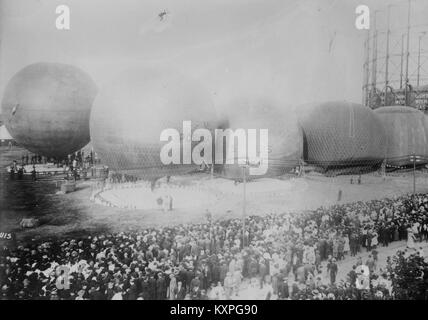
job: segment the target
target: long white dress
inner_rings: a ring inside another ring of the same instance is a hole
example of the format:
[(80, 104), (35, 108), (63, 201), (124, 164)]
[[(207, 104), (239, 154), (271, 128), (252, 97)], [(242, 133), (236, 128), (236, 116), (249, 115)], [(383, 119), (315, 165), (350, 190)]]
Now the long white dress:
[(415, 240), (413, 232), (412, 232), (410, 228), (408, 231), (407, 246), (409, 248), (415, 249), (413, 248), (415, 248), (415, 244), (414, 240)]
[(377, 233), (374, 233), (374, 234), (371, 240), (371, 246), (377, 246), (378, 244), (378, 237)]
[(350, 251), (350, 247), (349, 238), (350, 237), (346, 236), (344, 238), (344, 252), (347, 253)]

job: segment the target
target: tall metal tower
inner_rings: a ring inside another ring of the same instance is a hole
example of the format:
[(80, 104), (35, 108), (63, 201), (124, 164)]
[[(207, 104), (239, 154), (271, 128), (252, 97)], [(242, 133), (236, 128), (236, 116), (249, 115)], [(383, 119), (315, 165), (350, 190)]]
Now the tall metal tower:
[(403, 87), (403, 80), (404, 62), (404, 44), (405, 34), (402, 34), (401, 41), (401, 53), (400, 58), (401, 56), (400, 67), (400, 89), (404, 88)]
[[(423, 42), (428, 32), (428, 24), (426, 19), (428, 9), (425, 5), (426, 0), (403, 0), (378, 9), (372, 13), (372, 25), (364, 40), (363, 89), (363, 104), (372, 108), (393, 104), (404, 105), (428, 111), (428, 82), (428, 71), (424, 66), (428, 61), (428, 52), (423, 49)], [(422, 5), (417, 5), (417, 1)]]
[(390, 30), (390, 13), (391, 5), (389, 5), (388, 8), (387, 16), (387, 20), (386, 47), (385, 66), (385, 80), (384, 99), (384, 105), (385, 107), (388, 103), (387, 94), (389, 83), (388, 75), (389, 69), (389, 52)]
[(363, 68), (364, 73), (363, 80), (363, 100), (362, 102), (364, 106), (369, 106), (369, 98), (370, 88), (369, 90), (370, 82), (370, 29), (367, 29), (367, 37), (364, 43), (365, 55), (365, 60)]
[(410, 54), (409, 50), (410, 42), (410, 25), (411, 5), (411, 0), (408, 0), (408, 10), (407, 29), (407, 39), (406, 58), (406, 62), (405, 81), (405, 105), (409, 105), (409, 91), (408, 93), (409, 85), (409, 58)]
[(376, 94), (376, 90), (377, 72), (377, 41), (378, 33), (376, 25), (376, 18), (378, 11), (374, 11), (374, 30), (373, 39), (372, 54), (373, 52), (372, 61), (372, 86), (371, 91), (373, 95)]

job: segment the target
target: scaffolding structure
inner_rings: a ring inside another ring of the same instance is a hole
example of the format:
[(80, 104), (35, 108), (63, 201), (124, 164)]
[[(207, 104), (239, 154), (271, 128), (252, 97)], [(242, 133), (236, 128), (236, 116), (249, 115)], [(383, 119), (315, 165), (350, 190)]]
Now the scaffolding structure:
[(416, 108), (428, 113), (428, 37), (424, 37), (428, 32), (428, 24), (425, 17), (428, 13), (423, 4), (423, 0), (403, 0), (387, 6), (371, 14), (371, 26), (367, 33), (364, 43), (365, 60), (363, 66), (362, 104), (374, 109), (382, 106), (393, 105), (404, 105)]

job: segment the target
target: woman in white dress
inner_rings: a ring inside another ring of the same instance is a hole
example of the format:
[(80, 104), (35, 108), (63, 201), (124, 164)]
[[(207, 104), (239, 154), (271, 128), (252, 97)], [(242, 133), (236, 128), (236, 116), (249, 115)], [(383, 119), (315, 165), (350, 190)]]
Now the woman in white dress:
[(350, 252), (350, 248), (349, 237), (348, 235), (344, 235), (344, 254), (346, 255)]
[(415, 240), (413, 232), (411, 228), (408, 228), (407, 243), (407, 248), (414, 249), (415, 249), (415, 244), (414, 240)]
[(374, 250), (377, 247), (378, 243), (378, 236), (377, 232), (374, 232), (372, 236), (371, 242), (371, 246)]

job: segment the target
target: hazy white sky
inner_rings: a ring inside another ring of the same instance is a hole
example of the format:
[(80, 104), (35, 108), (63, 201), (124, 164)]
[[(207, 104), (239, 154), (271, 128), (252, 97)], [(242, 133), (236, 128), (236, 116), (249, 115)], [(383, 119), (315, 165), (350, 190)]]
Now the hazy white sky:
[[(0, 0), (0, 99), (7, 82), (18, 70), (29, 64), (40, 61), (69, 63), (77, 66), (89, 73), (100, 87), (117, 72), (130, 66), (155, 61), (162, 64), (172, 65), (197, 78), (211, 93), (216, 104), (220, 106), (235, 95), (271, 95), (284, 101), (284, 107), (312, 101), (345, 99), (356, 102), (361, 102), (362, 68), (364, 56), (363, 42), (366, 34), (354, 27), (356, 5), (367, 4), (371, 8), (392, 2), (374, 0), (143, 0)], [(55, 26), (55, 7), (61, 4), (67, 4), (71, 10), (71, 31), (58, 31)], [(158, 14), (164, 10), (168, 12), (164, 20), (160, 21)], [(402, 5), (403, 1), (391, 1)]]

